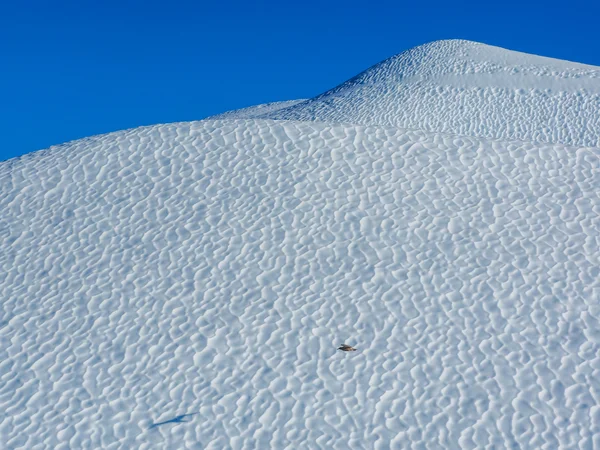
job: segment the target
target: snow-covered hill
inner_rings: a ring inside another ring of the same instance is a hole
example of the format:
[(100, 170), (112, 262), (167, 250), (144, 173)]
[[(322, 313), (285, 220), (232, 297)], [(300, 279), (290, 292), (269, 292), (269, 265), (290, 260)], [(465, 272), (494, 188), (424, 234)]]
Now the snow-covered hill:
[[(317, 99), (232, 112), (217, 119), (140, 128), (77, 141), (0, 163), (0, 449), (314, 449), (595, 448), (600, 446), (600, 150), (593, 145), (599, 119), (597, 68), (524, 55), (461, 41), (446, 41), (417, 48), (388, 60)], [(500, 112), (489, 120), (476, 103), (453, 115), (441, 106), (420, 113), (416, 77), (453, 94), (441, 103), (495, 92), (483, 103)], [(537, 121), (553, 101), (557, 121), (563, 105), (558, 100), (571, 97), (579, 102), (563, 127)], [(526, 110), (518, 109), (554, 83), (562, 90)], [(412, 115), (402, 110), (404, 82), (414, 91)], [(506, 100), (521, 90), (529, 100), (514, 104)], [(346, 354), (335, 350), (343, 342), (359, 348)], [(454, 127), (454, 116), (464, 120), (467, 128)]]
[(434, 42), (412, 49), (386, 60), (324, 94), (278, 111), (264, 114), (258, 117), (291, 120), (310, 120), (371, 125), (390, 125), (406, 128), (501, 139), (514, 139), (585, 146), (600, 146), (600, 68), (510, 51), (469, 41), (450, 40)]

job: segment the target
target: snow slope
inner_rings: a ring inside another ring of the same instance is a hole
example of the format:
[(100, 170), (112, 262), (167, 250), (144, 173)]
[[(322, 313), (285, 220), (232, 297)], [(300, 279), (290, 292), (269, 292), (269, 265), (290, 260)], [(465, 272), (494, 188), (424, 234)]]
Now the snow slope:
[(317, 97), (260, 117), (291, 120), (311, 120), (372, 125), (391, 125), (400, 127), (500, 139), (514, 139), (584, 146), (600, 146), (600, 68), (515, 52), (468, 41), (450, 40), (434, 42), (412, 49), (384, 61), (337, 87)]
[(275, 102), (257, 105), (235, 110), (229, 111), (205, 118), (205, 120), (233, 119), (240, 118), (250, 119), (268, 114), (273, 113), (281, 109), (287, 108), (305, 100), (292, 100), (290, 101), (285, 101)]
[[(571, 143), (499, 139), (340, 121), (243, 119), (243, 111), (222, 119), (154, 126), (89, 138), (0, 163), (0, 449), (282, 449), (595, 448), (600, 446), (600, 251), (600, 149)], [(335, 351), (342, 342), (358, 347), (357, 353)], [(292, 113), (301, 103), (272, 114)], [(522, 67), (539, 60), (523, 56)], [(582, 121), (598, 120), (599, 110)], [(353, 108), (338, 113), (351, 118)]]

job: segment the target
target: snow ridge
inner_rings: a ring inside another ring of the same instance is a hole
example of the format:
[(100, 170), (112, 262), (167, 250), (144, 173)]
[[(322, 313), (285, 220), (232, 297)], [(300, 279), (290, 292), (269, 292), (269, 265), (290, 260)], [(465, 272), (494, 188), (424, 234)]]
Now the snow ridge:
[(318, 96), (287, 108), (255, 117), (289, 120), (302, 120), (352, 123), (370, 125), (389, 125), (407, 128), (499, 139), (513, 139), (584, 146), (600, 146), (600, 68), (515, 52), (469, 41), (449, 40), (433, 42), (407, 51), (380, 63), (337, 87)]

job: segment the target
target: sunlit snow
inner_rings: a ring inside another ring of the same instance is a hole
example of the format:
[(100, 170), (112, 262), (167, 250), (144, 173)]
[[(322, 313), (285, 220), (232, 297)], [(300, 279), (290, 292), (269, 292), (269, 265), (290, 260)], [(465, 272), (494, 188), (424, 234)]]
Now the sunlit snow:
[[(231, 112), (202, 121), (152, 126), (87, 138), (0, 163), (0, 449), (555, 449), (600, 448), (600, 68), (523, 54), (465, 41), (439, 41), (408, 51), (383, 62), (315, 99), (272, 104)], [(338, 351), (342, 343), (358, 351)]]

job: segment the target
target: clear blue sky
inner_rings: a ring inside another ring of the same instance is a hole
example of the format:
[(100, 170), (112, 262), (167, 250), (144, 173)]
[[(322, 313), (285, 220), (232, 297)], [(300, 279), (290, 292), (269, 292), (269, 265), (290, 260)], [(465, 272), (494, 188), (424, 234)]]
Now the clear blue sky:
[(597, 31), (600, 7), (595, 1), (543, 2), (517, 1), (476, 2), (420, 1), (268, 1), (112, 1), (13, 0), (0, 3), (0, 134), (0, 160), (86, 136), (149, 124), (201, 119), (215, 113), (266, 102), (311, 97), (342, 82), (375, 63), (411, 47), (437, 39), (462, 38), (516, 50), (600, 66), (600, 38)]

